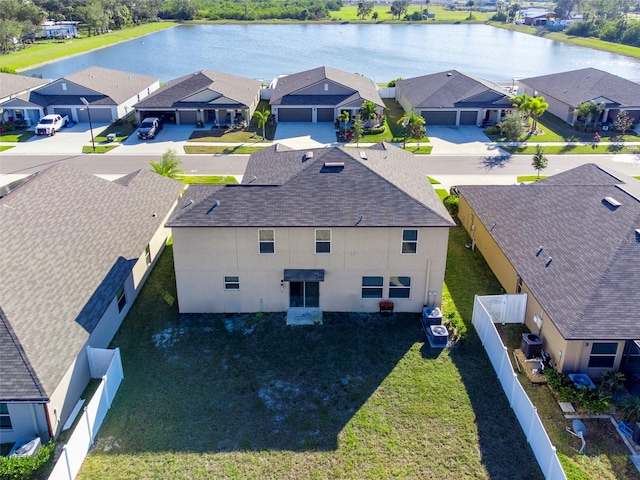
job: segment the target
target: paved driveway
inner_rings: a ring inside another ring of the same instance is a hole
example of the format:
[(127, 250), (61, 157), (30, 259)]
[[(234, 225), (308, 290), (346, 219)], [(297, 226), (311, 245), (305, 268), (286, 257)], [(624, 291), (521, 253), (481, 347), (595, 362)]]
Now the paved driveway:
[(433, 146), (432, 154), (475, 154), (502, 155), (507, 153), (492, 144), (482, 129), (475, 126), (447, 126), (427, 125), (427, 134)]
[[(83, 145), (91, 145), (91, 132), (88, 123), (77, 123), (71, 127), (67, 127), (60, 130), (53, 136), (34, 136), (27, 141), (18, 143), (11, 149), (11, 153), (20, 154), (41, 154), (62, 153), (77, 154), (81, 153)], [(96, 135), (107, 127), (109, 124), (93, 124), (93, 134)]]
[(322, 147), (328, 144), (332, 144), (336, 143), (336, 131), (333, 123), (325, 122), (318, 123), (302, 122), (283, 122), (278, 123), (275, 136), (274, 141), (284, 144), (292, 148), (297, 149)]

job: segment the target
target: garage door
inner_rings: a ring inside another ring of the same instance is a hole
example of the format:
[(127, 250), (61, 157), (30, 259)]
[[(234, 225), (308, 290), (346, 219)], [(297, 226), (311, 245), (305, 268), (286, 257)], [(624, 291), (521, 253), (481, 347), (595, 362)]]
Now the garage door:
[(422, 111), (422, 115), (425, 119), (427, 125), (456, 125), (456, 111)]
[(181, 125), (195, 125), (197, 121), (197, 112), (195, 111), (184, 111), (180, 110), (178, 113), (179, 117), (179, 121)]
[(332, 108), (318, 108), (317, 111), (317, 121), (320, 122), (333, 122), (334, 120), (334, 109)]
[[(111, 123), (113, 119), (111, 109), (105, 108), (97, 108), (91, 107), (90, 113), (91, 115), (91, 121), (97, 123)], [(78, 122), (83, 123), (89, 123), (88, 113), (86, 108), (78, 108), (77, 111), (78, 118)]]
[(278, 108), (278, 122), (312, 122), (312, 112), (311, 108)]
[(460, 125), (476, 125), (477, 123), (478, 112), (476, 111), (462, 111), (460, 117)]

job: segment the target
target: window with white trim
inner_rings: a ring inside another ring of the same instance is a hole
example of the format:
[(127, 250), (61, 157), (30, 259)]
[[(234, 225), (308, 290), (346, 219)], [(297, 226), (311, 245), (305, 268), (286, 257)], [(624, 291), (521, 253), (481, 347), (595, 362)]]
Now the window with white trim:
[(331, 253), (331, 229), (315, 229), (315, 253)]
[(275, 254), (275, 231), (272, 229), (259, 229), (259, 254)]
[(588, 365), (589, 368), (613, 368), (617, 353), (618, 343), (592, 343), (591, 353)]
[(418, 229), (403, 229), (402, 234), (402, 254), (417, 254), (418, 234)]
[(411, 282), (411, 278), (406, 276), (393, 276), (389, 278), (389, 298), (410, 298)]
[(5, 403), (0, 403), (0, 430), (12, 430), (12, 425), (10, 415), (8, 409), (8, 405)]
[(381, 299), (383, 296), (383, 276), (362, 276), (362, 292), (361, 294), (363, 299), (372, 298), (377, 299)]
[(224, 286), (225, 290), (239, 290), (240, 288), (239, 277), (237, 276), (225, 276), (224, 279)]
[(119, 287), (119, 288), (116, 295), (118, 307), (118, 311), (121, 313), (125, 306), (127, 301), (125, 291), (124, 284)]
[(151, 265), (151, 257), (150, 246), (148, 243), (146, 247), (145, 246), (144, 254), (147, 267)]

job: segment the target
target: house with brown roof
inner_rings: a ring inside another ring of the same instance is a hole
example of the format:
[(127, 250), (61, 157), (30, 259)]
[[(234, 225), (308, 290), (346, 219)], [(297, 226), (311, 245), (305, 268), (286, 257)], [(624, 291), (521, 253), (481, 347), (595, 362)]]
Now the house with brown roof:
[[(30, 101), (41, 106), (46, 114), (53, 114), (68, 115), (70, 120), (77, 122), (88, 122), (90, 113), (93, 123), (109, 123), (124, 117), (132, 111), (135, 104), (159, 88), (159, 79), (148, 76), (94, 66), (52, 82), (32, 92), (30, 96)], [(81, 100), (86, 99), (89, 105), (89, 110)]]
[(5, 122), (19, 122), (24, 121), (27, 126), (31, 126), (36, 124), (39, 118), (44, 117), (44, 110), (42, 106), (30, 100), (30, 92), (51, 82), (53, 80), (25, 76), (0, 72), (0, 108), (2, 112), (2, 120)]
[(620, 174), (609, 172), (593, 164), (587, 164), (528, 185), (496, 186), (460, 186), (459, 219), (472, 238), (471, 245), (480, 251), (508, 294), (524, 293), (528, 295), (525, 321), (528, 328), (542, 337), (544, 350), (551, 356), (552, 364), (563, 373), (581, 372), (597, 379), (606, 367), (630, 373), (640, 373), (640, 223), (640, 181)]
[(359, 112), (365, 100), (375, 104), (377, 108), (376, 113), (382, 114), (384, 105), (374, 81), (364, 76), (325, 66), (280, 77), (273, 81), (270, 87), (272, 91), (270, 101), (271, 111), (278, 122), (335, 122), (340, 114), (344, 111), (349, 112), (350, 118), (354, 118)]
[(140, 121), (147, 117), (162, 117), (168, 122), (183, 125), (195, 125), (199, 122), (215, 127), (235, 125), (244, 121), (249, 122), (259, 103), (262, 86), (262, 81), (209, 70), (201, 70), (167, 82), (157, 91), (135, 105), (136, 119)]
[(524, 93), (530, 96), (544, 96), (545, 100), (549, 105), (548, 111), (567, 123), (572, 124), (577, 120), (585, 120), (579, 118), (576, 111), (582, 103), (594, 101), (598, 104), (604, 103), (605, 107), (598, 121), (604, 124), (614, 122), (621, 111), (626, 110), (634, 121), (636, 127), (640, 121), (640, 84), (634, 82), (601, 70), (589, 67), (582, 69), (517, 80), (521, 87), (518, 93)]
[(454, 70), (396, 81), (395, 94), (396, 101), (401, 105), (406, 112), (411, 111), (423, 117), (427, 125), (465, 125), (482, 126), (498, 123), (506, 112), (513, 108), (509, 91), (489, 81), (478, 79)]
[(59, 433), (91, 378), (87, 347), (104, 348), (108, 346), (164, 247), (169, 234), (164, 225), (184, 186), (150, 171), (138, 171), (112, 182), (62, 164), (58, 164), (31, 176), (0, 199), (0, 332), (0, 443), (11, 443), (22, 437), (40, 436), (43, 442)]
[(167, 224), (172, 230), (179, 309), (182, 313), (211, 312), (229, 313), (288, 311), (289, 319), (309, 315), (320, 322), (322, 311), (376, 312), (382, 299), (393, 301), (397, 312), (420, 312), (425, 304), (440, 305), (444, 276), (449, 228), (456, 226), (432, 188), (421, 165), (411, 153), (385, 143), (361, 149), (336, 147), (300, 151), (277, 145), (251, 154), (242, 184), (221, 186), (199, 185), (189, 187)]

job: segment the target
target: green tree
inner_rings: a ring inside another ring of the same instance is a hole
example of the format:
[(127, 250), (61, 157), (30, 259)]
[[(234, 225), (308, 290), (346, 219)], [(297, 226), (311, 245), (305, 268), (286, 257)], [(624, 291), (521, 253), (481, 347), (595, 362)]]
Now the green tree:
[(523, 112), (519, 110), (514, 110), (507, 113), (504, 120), (498, 125), (502, 134), (504, 135), (507, 141), (514, 142), (519, 140), (523, 135), (525, 131), (525, 120)]
[(376, 105), (372, 102), (368, 100), (365, 100), (362, 104), (360, 111), (362, 116), (365, 120), (373, 119), (377, 117), (376, 112)]
[(409, 6), (410, 0), (393, 0), (390, 10), (393, 17), (397, 17), (399, 19), (406, 14)]
[(472, 13), (473, 7), (475, 4), (474, 0), (468, 0), (466, 4), (469, 9), (469, 14), (468, 18), (470, 19), (473, 18), (473, 14)]
[(270, 111), (266, 110), (260, 111), (257, 110), (253, 113), (257, 120), (258, 128), (262, 128), (262, 140), (264, 141), (266, 138), (266, 125), (268, 121), (270, 115)]
[(338, 115), (337, 119), (342, 126), (343, 128), (343, 133), (347, 132), (346, 131), (346, 126), (348, 123), (350, 119), (350, 115), (348, 111), (344, 110)]
[(160, 162), (150, 161), (149, 162), (155, 172), (163, 176), (174, 179), (182, 175), (184, 172), (179, 169), (181, 162), (178, 157), (175, 149), (167, 149), (161, 156)]
[(425, 11), (425, 15), (427, 15), (427, 17), (429, 12), (428, 9), (430, 4), (430, 0), (425, 0), (425, 7), (426, 5)]
[(357, 16), (359, 16), (363, 20), (370, 15), (373, 10), (374, 2), (372, 1), (361, 1), (358, 3)]
[(363, 137), (364, 133), (364, 123), (360, 114), (356, 115), (356, 116), (354, 120), (353, 129), (353, 135), (356, 141), (357, 146), (359, 147), (359, 140)]
[(618, 114), (614, 123), (614, 127), (624, 135), (626, 132), (632, 128), (634, 123), (633, 119), (625, 109)]
[(530, 114), (533, 120), (531, 129), (532, 133), (536, 131), (538, 118), (548, 109), (549, 105), (541, 95), (540, 97), (531, 97), (527, 103), (525, 108)]
[(539, 180), (541, 170), (545, 169), (547, 167), (548, 161), (547, 157), (544, 154), (544, 150), (539, 143), (536, 147), (536, 152), (533, 157), (532, 162), (532, 166), (537, 172), (537, 180)]
[(403, 148), (406, 148), (406, 141), (407, 137), (417, 140), (419, 148), (421, 138), (426, 134), (425, 122), (424, 118), (413, 111), (407, 111), (397, 122), (397, 124), (402, 125), (405, 131), (405, 135)]
[(605, 106), (604, 102), (599, 104), (593, 100), (588, 102), (584, 102), (578, 106), (576, 112), (579, 117), (585, 118), (585, 126), (588, 126), (590, 122), (593, 122), (593, 127), (595, 128), (598, 121), (603, 110), (604, 112)]

